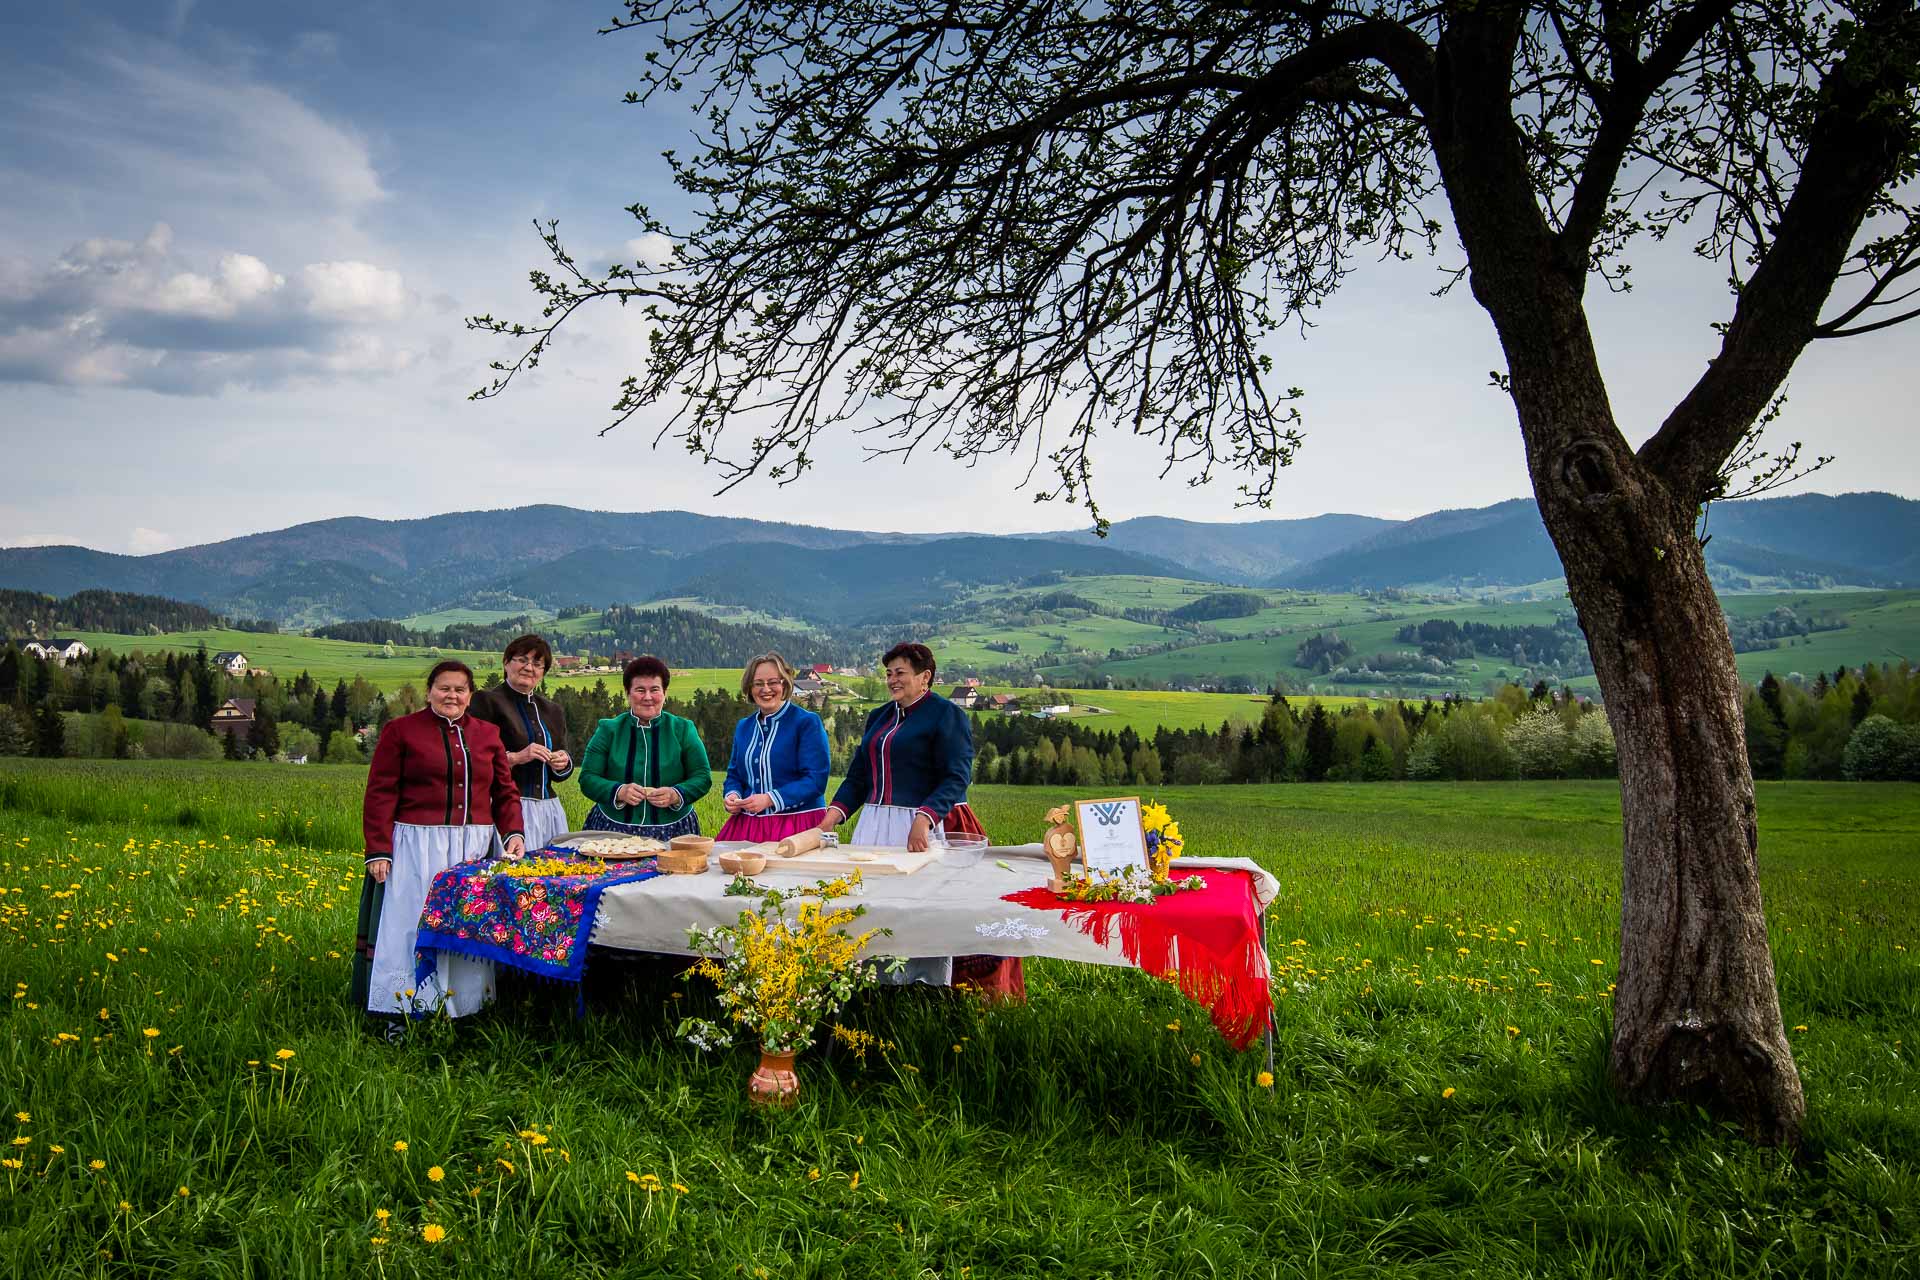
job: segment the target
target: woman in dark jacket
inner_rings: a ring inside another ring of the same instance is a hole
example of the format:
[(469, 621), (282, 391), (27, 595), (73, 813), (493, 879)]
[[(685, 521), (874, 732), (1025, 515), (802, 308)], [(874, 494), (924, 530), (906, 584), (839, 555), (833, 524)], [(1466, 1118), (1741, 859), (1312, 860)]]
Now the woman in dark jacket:
[[(937, 667), (930, 649), (918, 643), (903, 643), (888, 651), (882, 660), (891, 701), (869, 714), (862, 740), (819, 828), (830, 831), (858, 812), (853, 844), (903, 845), (910, 851), (924, 851), (933, 844), (932, 831), (985, 835), (966, 800), (974, 754), (970, 723), (965, 713), (931, 689)], [(1019, 959), (984, 956), (913, 958), (893, 981), (967, 985), (995, 997), (1025, 1000), (1023, 967)]]
[(363, 810), (366, 874), (362, 892), (353, 987), (355, 1002), (377, 1016), (445, 1011), (452, 1017), (473, 1013), (493, 998), (493, 963), (464, 956), (441, 955), (433, 972), (421, 977), (416, 970), (415, 944), (419, 918), (434, 876), (455, 864), (489, 857), (498, 835), (506, 857), (517, 860), (524, 852), (520, 803), (498, 730), (468, 714), (473, 692), (473, 673), (463, 662), (442, 661), (428, 674), (427, 709), (394, 719), (382, 729), (368, 775)]
[(566, 717), (560, 706), (537, 691), (552, 661), (551, 649), (542, 637), (530, 634), (515, 639), (504, 651), (505, 683), (474, 696), (470, 714), (498, 728), (521, 800), (526, 849), (541, 850), (569, 829), (565, 807), (553, 787), (573, 774), (573, 762), (568, 750)]

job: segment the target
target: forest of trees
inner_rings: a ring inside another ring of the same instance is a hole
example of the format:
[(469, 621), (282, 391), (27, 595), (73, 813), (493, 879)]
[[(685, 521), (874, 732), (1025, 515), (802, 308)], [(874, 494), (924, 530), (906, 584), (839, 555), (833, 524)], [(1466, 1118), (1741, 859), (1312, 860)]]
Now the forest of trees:
[(0, 634), (18, 637), (35, 636), (46, 640), (67, 631), (108, 632), (119, 634), (150, 634), (221, 627), (229, 624), (222, 616), (202, 606), (156, 596), (104, 590), (83, 590), (63, 599), (42, 593), (0, 588)]

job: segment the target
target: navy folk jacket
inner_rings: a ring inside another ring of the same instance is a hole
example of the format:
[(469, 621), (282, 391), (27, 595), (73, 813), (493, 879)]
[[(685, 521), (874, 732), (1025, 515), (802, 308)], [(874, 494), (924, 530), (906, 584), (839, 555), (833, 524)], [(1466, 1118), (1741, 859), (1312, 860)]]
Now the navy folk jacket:
[(966, 800), (974, 754), (970, 723), (965, 713), (942, 696), (930, 691), (904, 710), (891, 701), (869, 713), (862, 741), (832, 804), (849, 816), (866, 802), (917, 808), (938, 826), (951, 809)]
[(725, 780), (725, 791), (744, 797), (762, 792), (773, 797), (775, 814), (822, 809), (830, 765), (830, 744), (822, 721), (818, 715), (789, 701), (771, 716), (750, 715), (737, 722), (731, 757)]

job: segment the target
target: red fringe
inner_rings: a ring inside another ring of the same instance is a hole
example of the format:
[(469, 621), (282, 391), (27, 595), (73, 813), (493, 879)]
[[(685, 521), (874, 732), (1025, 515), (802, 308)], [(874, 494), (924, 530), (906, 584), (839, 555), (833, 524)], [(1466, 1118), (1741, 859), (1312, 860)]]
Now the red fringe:
[(1176, 982), (1184, 994), (1207, 1009), (1219, 1033), (1238, 1051), (1253, 1045), (1268, 1024), (1271, 1008), (1271, 994), (1259, 915), (1248, 873), (1205, 868), (1197, 873), (1209, 882), (1206, 889), (1181, 893), (1152, 904), (1090, 903), (1065, 900), (1043, 887), (1006, 895), (1004, 900), (1038, 910), (1059, 910), (1063, 919), (1104, 947), (1111, 947), (1116, 937), (1126, 961), (1154, 976)]

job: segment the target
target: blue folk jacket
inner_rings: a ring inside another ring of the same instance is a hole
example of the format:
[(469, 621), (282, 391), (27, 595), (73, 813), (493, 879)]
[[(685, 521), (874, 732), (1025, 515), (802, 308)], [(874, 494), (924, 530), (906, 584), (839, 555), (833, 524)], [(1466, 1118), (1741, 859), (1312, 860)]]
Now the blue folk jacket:
[(830, 770), (830, 746), (824, 724), (816, 713), (788, 702), (771, 716), (750, 715), (737, 722), (725, 785), (726, 792), (746, 796), (762, 792), (773, 797), (775, 814), (824, 809), (824, 790)]

